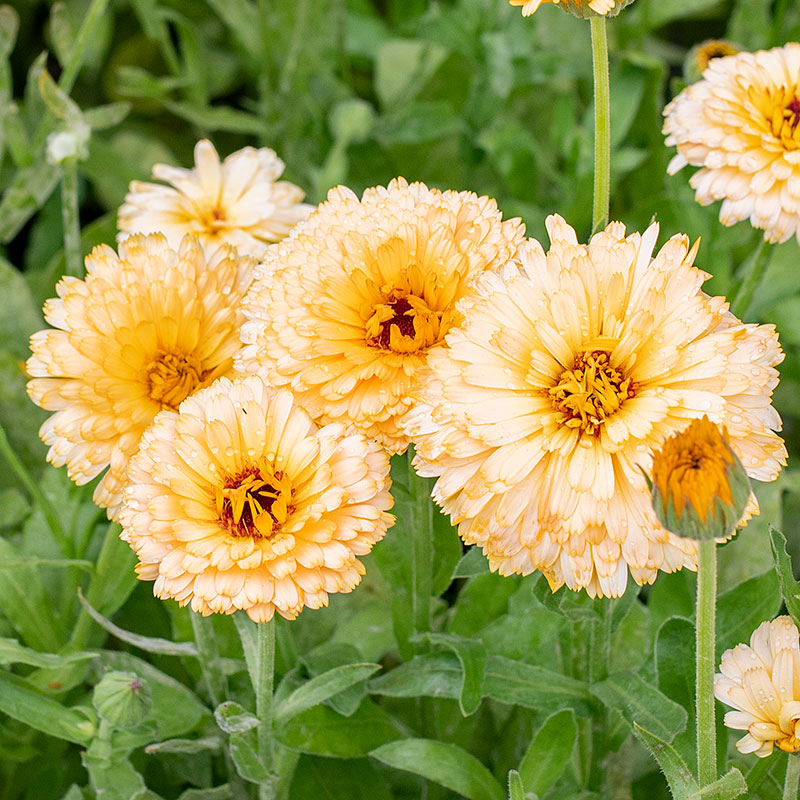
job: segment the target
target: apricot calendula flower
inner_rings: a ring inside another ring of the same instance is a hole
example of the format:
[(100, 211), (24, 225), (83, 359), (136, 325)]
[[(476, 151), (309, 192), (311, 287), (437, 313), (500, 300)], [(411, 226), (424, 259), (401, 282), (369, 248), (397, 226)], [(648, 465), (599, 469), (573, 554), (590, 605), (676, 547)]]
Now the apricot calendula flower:
[(658, 572), (696, 567), (697, 542), (671, 534), (660, 524), (651, 506), (649, 489), (640, 468), (650, 471), (652, 454), (667, 437), (703, 415), (728, 427), (731, 445), (752, 477), (772, 481), (787, 457), (782, 440), (774, 433), (781, 421), (769, 402), (782, 356), (773, 326), (745, 325), (729, 313), (724, 297), (709, 297), (699, 288), (709, 275), (692, 266), (697, 251), (682, 234), (674, 236), (653, 256), (659, 226), (626, 237), (624, 226), (614, 222), (583, 245), (562, 218), (553, 215), (545, 221), (552, 243), (548, 253), (534, 239), (519, 248), (518, 260), (497, 273), (481, 274), (460, 306), (466, 320), (446, 336), (446, 347), (433, 352), (419, 390), (423, 404), (408, 414), (404, 424), (416, 447), (415, 465), (422, 476), (438, 476), (433, 497), (452, 518), (465, 542), (482, 546), (492, 568), (504, 575), (542, 570), (553, 588), (586, 589), (591, 595), (618, 596), (625, 591), (629, 569), (636, 583), (652, 582)]
[(313, 207), (303, 203), (304, 192), (292, 183), (279, 180), (285, 165), (272, 149), (246, 147), (230, 155), (221, 162), (213, 145), (207, 140), (200, 140), (194, 148), (195, 167), (190, 170), (157, 163), (153, 168), (153, 177), (170, 185), (133, 181), (118, 216), (119, 237), (122, 241), (127, 233), (163, 233), (175, 249), (186, 233), (195, 234), (208, 253), (223, 243), (235, 246), (241, 254), (260, 256), (269, 244), (285, 238), (293, 226), (308, 216)]
[(800, 650), (797, 627), (789, 616), (781, 616), (770, 622), (762, 622), (750, 638), (750, 645), (742, 644), (724, 652), (721, 659), (720, 672), (715, 675), (714, 692), (717, 699), (735, 710), (725, 713), (725, 726), (735, 730), (744, 730), (748, 733), (735, 743), (741, 753), (755, 753), (760, 759), (771, 754), (775, 745), (788, 753), (797, 753), (800, 749)]
[(497, 268), (513, 255), (525, 232), (518, 218), (504, 222), (494, 200), (467, 192), (441, 191), (397, 178), (386, 187), (368, 189), (361, 200), (346, 187), (334, 188), (306, 223), (268, 253), (245, 300), (246, 322), (242, 330), (243, 348), (236, 361), (237, 368), (246, 373), (263, 373), (272, 385), (287, 385), (315, 420), (353, 425), (394, 452), (405, 451), (409, 439), (397, 426), (398, 419), (410, 408), (419, 370), (441, 344), (448, 329), (461, 318), (454, 306), (476, 274)]
[(522, 15), (527, 16), (532, 14), (544, 3), (550, 2), (561, 5), (564, 10), (580, 17), (586, 18), (593, 15), (608, 16), (615, 16), (621, 9), (630, 4), (634, 0), (508, 0), (512, 6), (522, 7)]
[(694, 420), (683, 430), (667, 439), (661, 449), (653, 454), (651, 496), (654, 509), (661, 524), (672, 533), (697, 539), (722, 539), (730, 537), (742, 519), (751, 494), (748, 478), (739, 460), (727, 442), (725, 434), (705, 416)]
[(688, 164), (703, 167), (689, 179), (699, 203), (704, 206), (721, 199), (720, 221), (727, 226), (748, 218), (753, 226), (765, 230), (765, 239), (770, 242), (784, 242), (794, 235), (800, 240), (800, 73), (800, 43), (790, 43), (785, 46), (754, 53), (744, 53), (711, 60), (702, 80), (686, 88), (664, 110), (666, 143), (677, 147), (677, 154), (668, 165), (668, 173), (673, 174)]
[(289, 390), (270, 390), (259, 376), (231, 380), (221, 379), (182, 402), (179, 412), (163, 411), (143, 436), (140, 451), (131, 461), (121, 518), (122, 536), (138, 554), (138, 578), (155, 581), (154, 594), (161, 598), (172, 598), (205, 615), (243, 610), (257, 623), (271, 619), (275, 611), (291, 620), (305, 607), (317, 608), (328, 603), (328, 593), (352, 591), (365, 569), (357, 557), (367, 553), (395, 519), (386, 511), (391, 507), (388, 455), (376, 444), (335, 424), (319, 429), (295, 403)]
[(94, 493), (94, 501), (114, 518), (120, 502), (130, 457), (136, 452), (142, 433), (161, 409), (176, 408), (191, 392), (232, 371), (233, 357), (239, 346), (239, 328), (243, 320), (239, 306), (251, 279), (253, 259), (238, 257), (236, 249), (223, 245), (208, 259), (195, 237), (187, 236), (175, 252), (161, 235), (133, 235), (119, 245), (119, 255), (107, 245), (96, 246), (86, 260), (86, 280), (65, 276), (56, 287), (59, 298), (48, 300), (44, 307), (45, 320), (56, 329), (41, 330), (31, 337), (32, 354), (27, 363), (29, 395), (38, 406), (55, 412), (41, 427), (40, 436), (50, 448), (47, 458), (56, 466), (66, 465), (71, 480), (84, 485), (109, 467)]

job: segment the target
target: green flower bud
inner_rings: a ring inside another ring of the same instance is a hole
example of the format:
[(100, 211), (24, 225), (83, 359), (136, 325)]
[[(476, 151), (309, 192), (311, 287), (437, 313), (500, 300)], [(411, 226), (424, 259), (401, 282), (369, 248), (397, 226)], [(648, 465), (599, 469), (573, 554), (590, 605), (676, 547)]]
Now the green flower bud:
[(148, 717), (152, 704), (151, 694), (147, 682), (132, 672), (111, 671), (104, 676), (94, 689), (93, 704), (99, 715), (117, 728), (124, 729), (136, 728)]
[(742, 519), (751, 494), (749, 480), (742, 465), (728, 443), (725, 434), (707, 418), (692, 420), (685, 430), (669, 438), (653, 457), (652, 480), (648, 479), (654, 511), (663, 526), (676, 535), (697, 539), (726, 539), (732, 535)]

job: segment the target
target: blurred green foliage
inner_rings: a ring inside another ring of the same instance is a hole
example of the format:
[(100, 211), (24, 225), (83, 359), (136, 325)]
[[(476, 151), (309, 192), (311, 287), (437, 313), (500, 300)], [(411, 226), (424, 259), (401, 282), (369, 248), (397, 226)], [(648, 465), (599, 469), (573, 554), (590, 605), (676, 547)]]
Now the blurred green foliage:
[[(185, 649), (192, 636), (187, 610), (153, 599), (150, 585), (135, 585), (132, 555), (91, 503), (91, 487), (75, 488), (63, 472), (48, 468), (36, 432), (45, 415), (26, 399), (23, 367), (29, 334), (43, 325), (40, 307), (65, 269), (58, 168), (46, 159), (46, 137), (81, 119), (92, 131), (79, 166), (82, 251), (115, 238), (116, 212), (132, 179), (147, 179), (155, 161), (189, 165), (195, 141), (208, 136), (223, 155), (248, 144), (273, 147), (287, 164), (286, 175), (319, 203), (329, 188), (343, 182), (358, 192), (397, 176), (494, 196), (506, 216), (522, 216), (530, 235), (545, 240), (544, 216), (558, 211), (585, 237), (591, 222), (592, 146), (592, 76), (588, 25), (548, 5), (526, 20), (503, 0), (77, 0), (51, 3), (17, 0), (0, 12), (0, 420), (18, 456), (61, 521), (72, 552), (66, 553), (6, 459), (0, 466), (0, 664), (0, 800), (179, 798), (190, 800), (248, 796), (223, 754), (227, 741), (241, 775), (250, 767), (247, 734), (216, 723), (196, 658)], [(640, 598), (633, 587), (614, 607), (611, 675), (592, 683), (581, 665), (582, 644), (599, 608), (584, 596), (550, 592), (544, 579), (490, 576), (481, 554), (462, 555), (452, 530), (436, 525), (434, 633), (423, 643), (408, 639), (409, 570), (402, 560), (408, 531), (398, 528), (367, 559), (367, 577), (358, 591), (278, 628), (279, 701), (292, 697), (300, 710), (280, 721), (276, 731), (290, 799), (505, 798), (508, 770), (518, 770), (511, 789), (564, 800), (667, 798), (667, 786), (657, 766), (630, 731), (637, 721), (693, 765), (693, 575), (664, 575)], [(683, 83), (682, 62), (690, 47), (710, 37), (726, 37), (751, 50), (800, 39), (800, 3), (795, 0), (638, 0), (609, 25), (612, 98), (612, 216), (641, 231), (655, 216), (665, 237), (681, 232), (702, 240), (698, 265), (713, 275), (706, 289), (731, 296), (761, 235), (745, 223), (722, 229), (717, 208), (696, 206), (686, 174), (667, 177), (660, 111)], [(721, 552), (720, 648), (732, 646), (781, 606), (767, 535), (768, 522), (786, 531), (790, 553), (800, 546), (800, 482), (794, 467), (773, 484), (758, 487), (763, 514)], [(797, 242), (778, 246), (746, 319), (777, 324), (786, 356), (776, 397), (792, 459), (798, 457), (800, 405), (800, 293)], [(92, 688), (108, 669), (141, 675), (153, 696), (146, 719), (130, 730), (103, 727), (92, 707)], [(244, 704), (253, 702), (233, 621), (213, 619), (223, 683)], [(754, 764), (731, 748), (729, 762), (746, 774), (749, 798), (778, 799), (784, 760)], [(319, 677), (337, 692), (306, 708), (292, 692)], [(109, 636), (75, 597), (79, 585), (97, 614), (140, 637)], [(591, 715), (607, 715), (609, 736), (592, 751)], [(171, 650), (153, 639), (184, 642)], [(374, 661), (383, 671), (368, 681)]]

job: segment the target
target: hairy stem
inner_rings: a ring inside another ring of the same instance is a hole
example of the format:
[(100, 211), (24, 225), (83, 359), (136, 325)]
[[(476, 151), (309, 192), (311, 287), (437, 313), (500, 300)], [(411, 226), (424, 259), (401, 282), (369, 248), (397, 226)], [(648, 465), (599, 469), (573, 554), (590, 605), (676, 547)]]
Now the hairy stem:
[(798, 796), (798, 784), (800, 780), (800, 755), (796, 754), (790, 754), (788, 758), (783, 794), (783, 800), (797, 800)]
[(717, 578), (716, 545), (713, 539), (700, 541), (697, 583), (696, 632), (696, 703), (698, 776), (700, 789), (717, 779), (716, 749), (716, 735), (713, 684), (715, 665), (715, 630)]
[(595, 134), (594, 141), (594, 179), (592, 227), (594, 233), (602, 229), (608, 224), (610, 189), (610, 91), (608, 49), (605, 17), (593, 15), (590, 19), (593, 61)]
[(433, 507), (428, 482), (417, 475), (411, 463), (413, 455), (411, 446), (408, 452), (408, 476), (411, 499), (412, 594), (414, 635), (418, 635), (431, 630), (431, 616), (430, 605), (432, 589), (433, 535)]

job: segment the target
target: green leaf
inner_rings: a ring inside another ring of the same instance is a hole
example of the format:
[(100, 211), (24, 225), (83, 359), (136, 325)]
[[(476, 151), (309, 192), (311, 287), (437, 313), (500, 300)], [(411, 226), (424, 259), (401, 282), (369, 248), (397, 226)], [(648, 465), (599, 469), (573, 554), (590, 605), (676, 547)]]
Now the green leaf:
[(791, 560), (786, 547), (787, 541), (784, 533), (769, 525), (770, 541), (774, 562), (775, 571), (777, 575), (781, 593), (787, 609), (795, 624), (800, 624), (800, 583), (795, 579)]
[(28, 683), (21, 678), (10, 673), (0, 671), (0, 711), (11, 717), (51, 736), (83, 745), (87, 744), (95, 733), (93, 725), (84, 716), (33, 690)]
[(322, 703), (346, 689), (374, 675), (381, 668), (379, 664), (367, 663), (353, 663), (334, 668), (312, 678), (306, 683), (294, 690), (275, 710), (275, 724), (282, 724), (297, 715), (309, 709)]
[(222, 785), (206, 789), (189, 789), (183, 792), (178, 798), (178, 800), (229, 800), (233, 795), (232, 787), (227, 783)]
[(217, 706), (214, 712), (214, 716), (217, 723), (221, 730), (229, 734), (244, 733), (255, 728), (259, 725), (259, 719), (236, 702), (232, 701), (226, 701)]
[(84, 121), (94, 130), (104, 129), (118, 125), (129, 113), (131, 109), (131, 104), (127, 102), (116, 102), (89, 109), (84, 112)]
[(482, 642), (453, 634), (441, 633), (426, 633), (425, 637), (431, 644), (447, 647), (455, 653), (463, 671), (462, 682), (458, 697), (460, 710), (464, 716), (468, 716), (475, 712), (479, 706), (481, 701), (484, 672), (487, 656), (486, 650)]
[(223, 744), (221, 739), (216, 737), (206, 737), (197, 739), (184, 739), (176, 738), (149, 745), (145, 748), (145, 752), (149, 754), (189, 754), (204, 753), (210, 751), (219, 751)]
[(257, 743), (257, 734), (255, 730), (230, 734), (229, 741), (229, 750), (239, 775), (247, 781), (258, 784), (273, 779), (259, 757)]
[(644, 10), (647, 29), (651, 30), (662, 26), (674, 19), (698, 16), (703, 12), (719, 4), (719, 0), (642, 0)]
[(479, 547), (471, 547), (460, 559), (452, 575), (453, 579), (458, 578), (466, 578), (490, 573), (488, 561)]
[[(482, 695), (503, 703), (537, 709), (574, 708), (578, 714), (590, 714), (591, 699), (586, 684), (543, 668), (498, 656), (488, 655), (484, 672)], [(461, 693), (463, 671), (456, 656), (448, 653), (434, 653), (419, 656), (370, 682), (370, 692), (379, 695), (398, 697), (430, 696), (458, 699)]]
[(648, 749), (658, 763), (668, 783), (673, 800), (687, 800), (692, 793), (697, 791), (697, 782), (684, 762), (672, 746), (659, 737), (643, 728), (634, 722), (634, 731), (638, 737)]
[(392, 800), (389, 784), (384, 775), (369, 759), (344, 760), (302, 755), (298, 762), (290, 788), (289, 800), (309, 800), (313, 797), (328, 800)]
[(469, 800), (505, 800), (503, 789), (495, 778), (477, 758), (455, 745), (430, 739), (406, 739), (386, 744), (371, 751), (369, 756), (389, 766), (416, 774), (441, 785), (458, 793)]
[(522, 781), (519, 773), (514, 770), (510, 770), (508, 774), (508, 778), (509, 800), (526, 800)]
[(298, 751), (342, 758), (357, 758), (365, 756), (376, 746), (401, 738), (405, 734), (388, 713), (366, 698), (353, 715), (346, 717), (323, 705), (318, 705), (292, 718), (286, 723), (276, 728), (276, 738), (286, 746)]
[(531, 741), (519, 767), (519, 773), (524, 791), (544, 795), (561, 776), (571, 756), (578, 734), (577, 724), (573, 711), (569, 709), (565, 709), (549, 716)]
[(124, 753), (108, 753), (103, 741), (97, 739), (81, 757), (84, 766), (89, 774), (90, 784), (98, 797), (108, 800), (141, 800), (149, 796), (141, 774), (133, 767)]
[(689, 795), (689, 800), (700, 800), (704, 798), (707, 800), (732, 800), (746, 793), (748, 788), (745, 780), (741, 772), (737, 768), (732, 768), (727, 774), (711, 783), (706, 785), (697, 791)]
[(69, 121), (77, 120), (82, 118), (82, 113), (79, 107), (66, 93), (62, 91), (52, 78), (47, 70), (43, 69), (39, 75), (39, 90), (46, 104), (56, 117)]
[(389, 39), (379, 45), (375, 66), (375, 89), (383, 107), (394, 107), (410, 103), (447, 56), (446, 48), (433, 42), (413, 39)]
[(0, 316), (0, 340), (7, 351), (17, 359), (24, 360), (30, 355), (29, 340), (31, 334), (45, 326), (42, 315), (21, 273), (4, 259), (0, 258), (0, 294), (3, 298), (3, 312)]
[(3, 5), (0, 8), (0, 58), (6, 58), (10, 54), (14, 47), (16, 40), (19, 27), (19, 15), (11, 6)]
[(674, 702), (634, 673), (628, 672), (620, 672), (612, 675), (605, 681), (591, 686), (590, 691), (608, 707), (620, 711), (630, 723), (635, 723), (649, 731), (659, 738), (669, 742), (686, 727), (687, 713), (683, 707)]
[[(53, 613), (53, 604), (45, 589), (39, 570), (32, 567), (19, 567), (13, 570), (5, 570), (0, 577), (0, 609), (28, 645), (35, 650), (43, 652), (57, 652), (64, 643), (63, 632)], [(0, 538), (0, 559), (11, 559), (19, 557), (19, 553), (8, 540)]]
[(82, 652), (59, 655), (39, 652), (21, 645), (16, 639), (6, 638), (0, 638), (0, 664), (6, 665), (18, 663), (43, 668), (58, 668), (73, 662), (96, 658), (97, 653)]
[(761, 575), (751, 578), (719, 596), (717, 602), (716, 640), (717, 658), (725, 650), (733, 647), (739, 643), (749, 641), (750, 635), (762, 621), (772, 619), (778, 612), (781, 606), (782, 598), (775, 570), (769, 570)]
[(100, 613), (88, 602), (79, 588), (78, 595), (81, 604), (94, 621), (104, 629), (123, 641), (147, 652), (178, 656), (198, 656), (197, 648), (193, 642), (175, 642), (166, 639), (145, 636), (126, 631), (113, 623)]
[(563, 708), (574, 708), (577, 714), (588, 714), (591, 702), (588, 689), (585, 683), (546, 669), (510, 659), (490, 655), (487, 660), (484, 676), (483, 694), (504, 703), (520, 705), (524, 707), (551, 710)]

